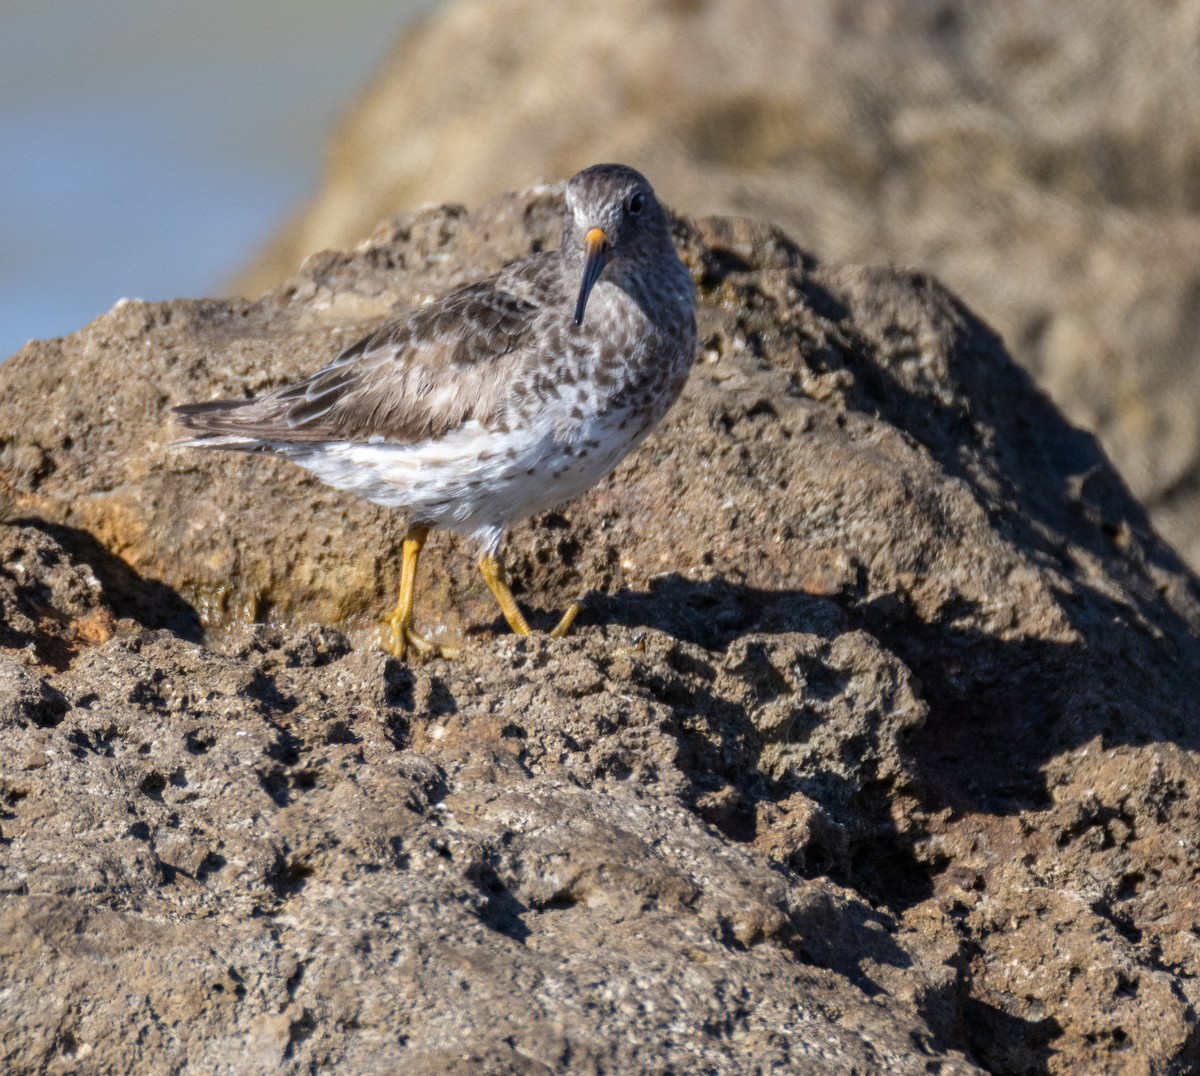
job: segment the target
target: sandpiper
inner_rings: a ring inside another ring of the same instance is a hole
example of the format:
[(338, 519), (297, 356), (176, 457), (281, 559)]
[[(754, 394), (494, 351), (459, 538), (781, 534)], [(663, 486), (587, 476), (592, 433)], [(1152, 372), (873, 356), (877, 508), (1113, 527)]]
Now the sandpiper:
[[(492, 277), (421, 306), (364, 337), (311, 376), (258, 398), (187, 404), (175, 409), (192, 435), (178, 445), (273, 453), (286, 457), (330, 485), (403, 512), (407, 524), (398, 604), (389, 618), (392, 654), (402, 658), (408, 646), (425, 653), (441, 650), (414, 629), (413, 610), (418, 558), (431, 528), (445, 528), (478, 541), (480, 569), (512, 631), (525, 636), (531, 630), (508, 586), (497, 553), (503, 531), (511, 523), (573, 499), (597, 483), (645, 438), (679, 395), (696, 352), (695, 293), (691, 275), (674, 250), (668, 217), (644, 176), (624, 165), (598, 164), (578, 173), (567, 183), (561, 248), (516, 261)], [(550, 634), (565, 636), (580, 609), (573, 603)]]

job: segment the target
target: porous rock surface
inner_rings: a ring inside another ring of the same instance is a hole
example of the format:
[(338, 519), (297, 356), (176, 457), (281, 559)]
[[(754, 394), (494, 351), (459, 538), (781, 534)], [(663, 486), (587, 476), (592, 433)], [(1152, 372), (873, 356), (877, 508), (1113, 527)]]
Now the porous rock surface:
[(396, 520), (272, 459), (171, 450), (171, 404), (269, 387), (322, 362), (389, 312), (557, 242), (561, 191), (538, 187), (477, 210), (431, 209), (389, 220), (357, 251), (322, 254), (261, 302), (125, 303), (69, 339), (33, 343), (0, 368), (0, 471), (8, 517), (0, 529), (0, 998), (0, 1061), (12, 1071), (270, 1070), (574, 1072), (693, 1071), (1183, 1072), (1200, 1062), (1200, 801), (1197, 796), (1200, 595), (1088, 435), (1070, 427), (1009, 359), (994, 334), (930, 277), (815, 263), (775, 228), (734, 219), (679, 220), (676, 238), (699, 286), (701, 353), (683, 397), (648, 444), (582, 500), (514, 530), (507, 545), (515, 589), (541, 626), (580, 591), (590, 594), (576, 634), (560, 642), (505, 634), (463, 543), (435, 534), (424, 560), (420, 622), (467, 643), (461, 659), (400, 663), (379, 652), (373, 619), (393, 603), (401, 529)]
[(321, 187), (236, 285), (249, 295), (276, 284), (312, 251), (359, 242), (383, 215), (449, 199), (473, 204), (536, 177), (566, 176), (598, 159), (626, 161), (644, 170), (667, 200), (697, 212), (746, 214), (774, 221), (827, 262), (893, 262), (933, 272), (988, 319), (1072, 421), (1094, 431), (1160, 530), (1196, 569), (1200, 564), (1200, 219), (1200, 0), (1013, 0), (1007, 3), (909, 0), (584, 0), (455, 0), (406, 32), (333, 135)]

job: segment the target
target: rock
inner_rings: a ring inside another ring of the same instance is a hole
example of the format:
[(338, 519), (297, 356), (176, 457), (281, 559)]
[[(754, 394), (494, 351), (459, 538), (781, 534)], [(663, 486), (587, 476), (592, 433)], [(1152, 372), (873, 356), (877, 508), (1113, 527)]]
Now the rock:
[[(229, 1068), (336, 1066), (358, 1071), (443, 1071), (450, 1068), (597, 1071), (726, 1066), (743, 1056), (783, 1068), (915, 1066), (914, 1038), (956, 1072), (975, 1069), (937, 1045), (914, 995), (885, 1009), (855, 959), (877, 961), (919, 992), (946, 990), (947, 969), (931, 968), (893, 939), (888, 919), (835, 885), (782, 876), (750, 847), (729, 841), (689, 810), (665, 707), (648, 697), (620, 704), (607, 689), (579, 699), (579, 679), (594, 669), (613, 675), (603, 636), (558, 647), (507, 641), (453, 666), (408, 670), (373, 652), (350, 652), (336, 633), (258, 628), (218, 655), (166, 633), (134, 633), (98, 646), (53, 681), (72, 706), (52, 735), (33, 721), (9, 731), (8, 752), (38, 758), (36, 768), (6, 767), (3, 985), (28, 1005), (9, 1004), (4, 1062), (11, 1070), (83, 1060), (97, 1066)], [(835, 930), (853, 945), (817, 962), (800, 957), (806, 938)]]
[[(270, 386), (322, 361), (401, 303), (413, 302), (556, 240), (559, 190), (537, 187), (474, 211), (434, 209), (390, 219), (356, 252), (324, 254), (260, 302), (125, 303), (70, 339), (32, 344), (0, 368), (1, 468), (9, 506), (0, 597), (15, 615), (0, 653), (0, 868), (6, 1068), (225, 1067), (386, 1071), (900, 1070), (1184, 1071), (1198, 1062), (1197, 756), (1200, 590), (1086, 433), (1070, 427), (1007, 356), (997, 337), (934, 279), (914, 273), (818, 264), (777, 229), (737, 219), (678, 220), (679, 247), (699, 282), (702, 352), (682, 399), (652, 439), (584, 499), (515, 530), (507, 546), (515, 587), (540, 622), (584, 588), (591, 594), (576, 635), (560, 642), (505, 634), (460, 542), (435, 535), (424, 574), (423, 621), (468, 636), (462, 660), (399, 664), (372, 648), (372, 619), (392, 603), (400, 532), (395, 520), (273, 460), (170, 450), (172, 403)], [(74, 626), (103, 610), (104, 633)]]
[(1162, 533), (1200, 568), (1200, 438), (1194, 418), (1200, 398), (1200, 185), (1200, 64), (1196, 63), (1200, 0), (1158, 6), (1117, 1), (983, 5), (957, 0), (931, 5), (833, 0), (802, 4), (771, 0), (616, 0), (608, 4), (468, 1), (447, 5), (404, 37), (334, 136), (323, 187), (236, 284), (247, 295), (279, 283), (312, 251), (357, 243), (384, 214), (449, 199), (477, 205), (497, 190), (568, 175), (597, 159), (628, 160), (645, 170), (669, 202), (701, 212), (750, 214), (775, 221), (829, 261), (908, 264), (936, 273), (990, 321), (1073, 421), (1095, 431)]

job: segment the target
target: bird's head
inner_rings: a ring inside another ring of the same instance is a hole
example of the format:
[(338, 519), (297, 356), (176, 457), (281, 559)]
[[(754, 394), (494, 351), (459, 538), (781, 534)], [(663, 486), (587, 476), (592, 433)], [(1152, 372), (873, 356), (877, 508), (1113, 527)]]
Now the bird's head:
[(562, 250), (566, 263), (580, 273), (580, 285), (574, 313), (574, 324), (582, 325), (588, 300), (593, 288), (607, 267), (612, 266), (612, 272), (634, 265), (639, 257), (654, 255), (671, 246), (669, 222), (648, 181), (636, 170), (620, 164), (597, 164), (577, 173), (567, 185)]

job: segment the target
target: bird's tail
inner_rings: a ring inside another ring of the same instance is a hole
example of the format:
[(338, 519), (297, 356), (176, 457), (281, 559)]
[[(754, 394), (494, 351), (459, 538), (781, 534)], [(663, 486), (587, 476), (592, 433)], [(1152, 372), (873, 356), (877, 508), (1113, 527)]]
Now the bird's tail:
[(257, 401), (249, 400), (216, 400), (207, 402), (183, 404), (172, 408), (179, 425), (193, 434), (171, 442), (171, 447), (191, 447), (240, 451), (255, 451), (266, 447), (265, 442), (246, 428), (245, 416), (238, 414)]

